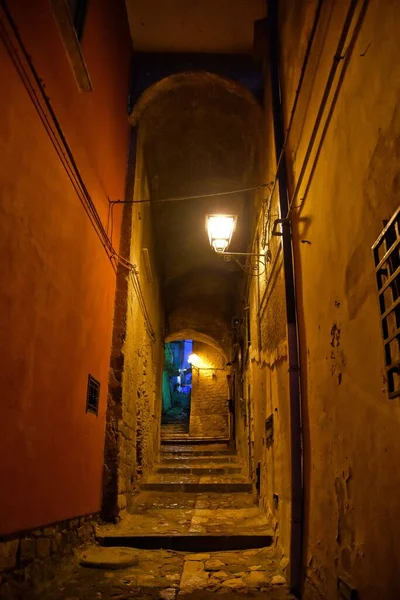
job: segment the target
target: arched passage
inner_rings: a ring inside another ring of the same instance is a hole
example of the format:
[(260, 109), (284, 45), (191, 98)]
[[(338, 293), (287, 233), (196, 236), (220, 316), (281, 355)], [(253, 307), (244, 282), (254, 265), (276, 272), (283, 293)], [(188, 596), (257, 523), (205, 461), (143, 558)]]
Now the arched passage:
[[(189, 435), (198, 438), (210, 437), (222, 439), (229, 437), (231, 419), (228, 408), (229, 393), (227, 359), (232, 356), (232, 321), (240, 312), (245, 279), (243, 270), (234, 262), (226, 262), (211, 250), (205, 228), (205, 218), (208, 213), (227, 213), (237, 215), (237, 226), (230, 250), (242, 252), (249, 251), (251, 226), (260, 199), (263, 121), (261, 107), (247, 88), (233, 81), (208, 72), (190, 72), (168, 77), (151, 86), (140, 98), (130, 118), (135, 137), (131, 144), (122, 237), (124, 254), (138, 269), (138, 279), (128, 278), (122, 271), (118, 285), (106, 432), (104, 513), (113, 516), (129, 504), (136, 486), (148, 476), (157, 459), (160, 436), (164, 342), (166, 337), (187, 330), (198, 332), (203, 337), (191, 336), (208, 365), (194, 370), (198, 400), (190, 414)], [(179, 196), (180, 201), (168, 201)]]
[[(202, 355), (201, 367), (192, 369), (189, 436), (229, 437), (229, 391), (226, 364), (231, 353), (232, 335), (232, 319), (239, 313), (243, 272), (235, 262), (225, 262), (211, 250), (205, 229), (205, 218), (208, 213), (225, 213), (237, 215), (237, 227), (230, 250), (245, 252), (249, 250), (251, 225), (260, 194), (254, 191), (241, 191), (261, 185), (262, 149), (261, 145), (263, 124), (261, 107), (250, 91), (242, 84), (215, 73), (198, 71), (173, 74), (152, 84), (142, 93), (133, 109), (130, 119), (139, 132), (138, 153), (146, 174), (151, 205), (151, 216), (165, 311), (166, 340), (194, 340), (194, 352)], [(166, 358), (173, 380), (172, 391), (186, 389), (177, 382), (185, 379), (187, 357), (178, 364), (171, 362), (171, 352)], [(184, 356), (183, 346), (176, 352), (175, 361)], [(164, 370), (163, 379), (167, 392), (169, 384)], [(177, 197), (184, 200), (169, 202), (161, 200)], [(184, 198), (199, 195), (207, 195), (202, 198)]]
[[(208, 213), (222, 212), (237, 215), (238, 223), (231, 249), (245, 252), (250, 244), (249, 234), (256, 204), (260, 196), (256, 191), (239, 191), (261, 185), (261, 145), (263, 124), (261, 107), (251, 93), (241, 84), (216, 74), (207, 72), (189, 72), (172, 75), (152, 85), (141, 95), (131, 115), (131, 123), (138, 126), (140, 153), (146, 166), (150, 198), (157, 201), (151, 208), (165, 303), (167, 333), (188, 328), (197, 330), (213, 338), (222, 347), (229, 345), (231, 322), (237, 312), (243, 273), (235, 262), (226, 263), (210, 249), (205, 229), (205, 218)], [(170, 202), (158, 202), (163, 199), (207, 194), (209, 197)], [(234, 194), (214, 195), (239, 190)]]
[(167, 342), (189, 339), (207, 344), (212, 347), (220, 353), (224, 358), (227, 363), (228, 359), (227, 349), (225, 349), (214, 339), (210, 336), (206, 334), (199, 332), (194, 329), (187, 328), (168, 334), (165, 340)]
[[(163, 388), (162, 437), (181, 436), (187, 433), (191, 439), (219, 439), (226, 440), (230, 439), (231, 429), (231, 422), (229, 396), (229, 382), (231, 369), (224, 351), (218, 343), (208, 335), (200, 333), (192, 329), (185, 329), (170, 335), (166, 339), (165, 363), (163, 377)], [(179, 379), (179, 387), (177, 388), (177, 374)], [(190, 351), (189, 365), (187, 355)]]

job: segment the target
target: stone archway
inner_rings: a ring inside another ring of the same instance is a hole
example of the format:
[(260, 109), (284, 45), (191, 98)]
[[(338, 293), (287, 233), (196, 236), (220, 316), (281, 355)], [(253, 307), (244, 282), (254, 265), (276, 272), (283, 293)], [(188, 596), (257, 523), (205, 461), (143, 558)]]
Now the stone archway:
[(192, 369), (192, 382), (191, 405), (189, 427), (189, 438), (229, 440), (231, 426), (229, 408), (229, 379), (231, 371), (226, 352), (213, 338), (189, 328), (167, 335), (166, 342), (189, 339), (193, 341), (193, 354), (197, 356)]
[[(249, 90), (240, 83), (210, 72), (198, 71), (171, 75), (151, 85), (139, 98), (130, 117), (131, 123), (139, 128), (140, 151), (143, 155), (149, 179), (150, 195), (153, 201), (152, 214), (157, 239), (164, 291), (167, 332), (190, 328), (203, 333), (217, 341), (225, 353), (229, 352), (231, 321), (238, 311), (239, 292), (243, 278), (243, 272), (234, 261), (227, 263), (211, 251), (205, 229), (205, 217), (207, 213), (222, 212), (237, 215), (238, 223), (230, 250), (247, 251), (255, 207), (262, 198), (263, 191), (254, 190), (261, 182), (263, 116), (261, 106)], [(171, 198), (190, 196), (187, 201), (162, 201)], [(190, 198), (198, 193), (203, 198)]]
[(208, 335), (197, 331), (194, 329), (188, 328), (186, 329), (181, 329), (166, 336), (165, 342), (175, 341), (189, 339), (206, 344), (212, 347), (224, 357), (226, 362), (228, 362), (228, 348), (223, 348), (215, 339)]
[(190, 71), (170, 75), (150, 85), (139, 97), (136, 102), (130, 115), (130, 121), (133, 126), (137, 126), (140, 121), (141, 116), (149, 105), (163, 95), (171, 93), (188, 84), (217, 85), (247, 102), (256, 109), (260, 118), (262, 115), (262, 110), (260, 105), (251, 92), (243, 85), (234, 80), (209, 71)]
[[(152, 85), (139, 98), (129, 120), (138, 137), (132, 140), (122, 230), (123, 254), (138, 266), (140, 281), (145, 288), (143, 298), (151, 314), (156, 341), (154, 347), (144, 343), (147, 333), (143, 311), (138, 310), (138, 303), (124, 272), (119, 278), (111, 364), (105, 448), (104, 515), (113, 518), (128, 505), (135, 490), (154, 464), (160, 429), (162, 351), (163, 331), (176, 333), (191, 330), (202, 333), (192, 337), (202, 353), (211, 353), (207, 360), (211, 366), (197, 370), (199, 396), (198, 409), (192, 412), (190, 432), (197, 437), (225, 437), (229, 436), (227, 362), (230, 352), (232, 320), (240, 311), (240, 298), (244, 272), (234, 262), (226, 263), (211, 250), (205, 228), (205, 214), (212, 212), (229, 212), (238, 216), (238, 223), (231, 249), (244, 253), (248, 250), (255, 209), (261, 199), (263, 119), (261, 106), (248, 90), (239, 83), (208, 72), (190, 72), (172, 75)], [(207, 196), (193, 201), (166, 202), (162, 200), (197, 195)], [(144, 262), (143, 248), (147, 250), (150, 264)]]

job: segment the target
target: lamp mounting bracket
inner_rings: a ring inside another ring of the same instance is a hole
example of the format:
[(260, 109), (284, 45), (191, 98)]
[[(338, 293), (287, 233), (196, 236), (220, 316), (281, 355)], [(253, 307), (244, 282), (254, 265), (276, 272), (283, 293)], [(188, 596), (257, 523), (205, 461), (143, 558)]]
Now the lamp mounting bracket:
[[(272, 236), (283, 236), (283, 231), (284, 227), (290, 227), (290, 219), (286, 218), (279, 218), (274, 221), (271, 233)], [(282, 225), (282, 230), (280, 231), (277, 230), (278, 225)]]
[(234, 252), (224, 251), (222, 252), (217, 252), (217, 254), (232, 256), (251, 256), (265, 258), (265, 252), (263, 253), (252, 253), (238, 252)]

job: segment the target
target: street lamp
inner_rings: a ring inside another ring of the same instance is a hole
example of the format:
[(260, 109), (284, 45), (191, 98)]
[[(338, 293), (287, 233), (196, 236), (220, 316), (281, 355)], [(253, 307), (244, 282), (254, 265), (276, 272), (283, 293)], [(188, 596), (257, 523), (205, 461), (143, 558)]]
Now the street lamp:
[(237, 216), (231, 215), (220, 215), (206, 215), (206, 227), (208, 234), (211, 247), (218, 253), (222, 253), (226, 251), (229, 246), (234, 231), (236, 227)]
[[(262, 258), (265, 261), (266, 257), (265, 253), (228, 252), (227, 249), (229, 246), (236, 227), (237, 217), (236, 215), (213, 214), (211, 215), (206, 215), (206, 227), (210, 243), (211, 246), (216, 253), (224, 256), (225, 260), (230, 260), (230, 256), (243, 268), (245, 267), (233, 257), (237, 256), (246, 256)], [(254, 270), (255, 266), (252, 266), (252, 270)], [(265, 262), (262, 264), (265, 266)]]

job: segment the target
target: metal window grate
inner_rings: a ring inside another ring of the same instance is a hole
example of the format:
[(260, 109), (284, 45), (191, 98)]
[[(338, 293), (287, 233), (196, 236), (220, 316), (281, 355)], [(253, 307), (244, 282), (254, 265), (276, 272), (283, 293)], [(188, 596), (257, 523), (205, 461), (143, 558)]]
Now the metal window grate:
[(386, 225), (372, 248), (374, 257), (383, 335), (386, 368), (389, 397), (392, 399), (400, 395), (400, 207)]
[(100, 389), (100, 382), (94, 378), (90, 373), (88, 376), (87, 395), (86, 412), (92, 413), (96, 415), (98, 414), (98, 410)]

